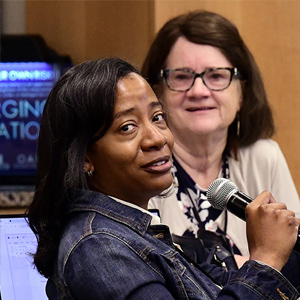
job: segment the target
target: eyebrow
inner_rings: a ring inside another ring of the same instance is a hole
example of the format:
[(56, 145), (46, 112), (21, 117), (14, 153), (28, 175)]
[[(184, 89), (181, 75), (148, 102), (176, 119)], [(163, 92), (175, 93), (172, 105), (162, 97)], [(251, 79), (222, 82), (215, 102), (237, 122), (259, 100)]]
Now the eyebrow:
[[(122, 116), (129, 114), (135, 110), (135, 107), (131, 107), (133, 108), (130, 108), (126, 110), (119, 112), (115, 115), (114, 114), (113, 120), (115, 120), (121, 117)], [(161, 103), (158, 101), (154, 101), (149, 104), (150, 109), (151, 108), (153, 108), (158, 106), (162, 107)]]

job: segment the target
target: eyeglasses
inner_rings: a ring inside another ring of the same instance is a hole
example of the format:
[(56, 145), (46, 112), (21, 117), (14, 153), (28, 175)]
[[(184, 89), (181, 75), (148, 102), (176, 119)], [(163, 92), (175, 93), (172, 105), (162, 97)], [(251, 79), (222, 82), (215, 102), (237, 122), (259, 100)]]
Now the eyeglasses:
[(205, 71), (201, 73), (196, 73), (188, 69), (173, 69), (161, 70), (161, 75), (165, 80), (167, 85), (171, 90), (175, 91), (182, 92), (190, 90), (193, 86), (196, 78), (200, 77), (207, 88), (213, 91), (221, 91), (227, 89), (235, 75), (238, 79), (242, 78), (240, 74), (236, 68), (212, 68)]

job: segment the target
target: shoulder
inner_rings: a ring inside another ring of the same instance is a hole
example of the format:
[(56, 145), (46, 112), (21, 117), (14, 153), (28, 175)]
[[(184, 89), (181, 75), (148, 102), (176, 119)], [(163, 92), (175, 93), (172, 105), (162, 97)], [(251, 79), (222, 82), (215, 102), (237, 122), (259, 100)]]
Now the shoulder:
[[(240, 189), (247, 193), (248, 192), (252, 197), (264, 190), (274, 191), (274, 182), (282, 177), (282, 173), (287, 167), (282, 153), (278, 145), (275, 141), (268, 139), (262, 139), (249, 146), (241, 148), (238, 153), (238, 161), (232, 157), (229, 158), (230, 174), (231, 179), (238, 184)], [(280, 157), (283, 159), (278, 159)]]
[(278, 155), (278, 153), (282, 153), (281, 152), (280, 148), (276, 141), (269, 139), (260, 139), (251, 145), (246, 147), (242, 147), (239, 151), (239, 154), (245, 156), (245, 155), (249, 155), (253, 156), (254, 155), (260, 157), (258, 156), (263, 156)]
[(133, 233), (134, 231), (130, 226), (126, 226), (120, 221), (93, 211), (88, 211), (86, 212), (82, 211), (69, 220), (70, 221), (66, 224), (62, 239), (66, 241), (66, 243), (60, 243), (64, 246), (68, 246), (73, 249), (77, 245), (87, 240), (92, 238), (100, 240), (108, 236), (112, 239), (118, 238), (121, 236), (128, 235), (128, 232)]
[[(128, 232), (132, 233), (133, 231), (129, 228), (103, 215), (92, 211), (75, 213), (73, 217), (68, 221), (65, 227), (60, 241), (58, 261), (60, 267), (63, 267), (62, 261), (67, 262), (75, 253), (78, 258), (82, 255), (81, 251), (92, 246), (93, 244), (103, 251), (108, 247), (110, 243), (121, 243), (125, 240), (119, 237), (128, 236)], [(62, 274), (64, 271), (62, 268), (61, 270)]]
[[(268, 139), (261, 139), (252, 145), (239, 150), (238, 155), (238, 160), (236, 160), (232, 157), (229, 158), (230, 174), (231, 180), (236, 183), (239, 189), (252, 197), (255, 197), (264, 190), (269, 190), (273, 195), (277, 201), (285, 202), (289, 209), (299, 212), (300, 207), (298, 194), (296, 189), (286, 160), (278, 144), (274, 140)], [(287, 189), (289, 192), (289, 197), (286, 196)]]
[[(80, 237), (78, 234), (77, 243), (73, 245), (60, 261), (59, 263), (62, 269), (60, 274), (66, 286), (75, 294), (84, 299), (108, 299), (112, 298), (116, 299), (121, 295), (128, 295), (142, 282), (144, 285), (152, 274), (153, 281), (157, 281), (162, 278), (158, 271), (153, 271), (155, 266), (151, 268), (151, 262), (149, 262), (148, 255), (153, 251), (153, 247), (137, 232), (126, 225), (100, 215), (96, 214), (91, 223), (86, 218), (85, 229), (86, 234)], [(135, 276), (128, 276), (128, 274), (135, 274)], [(127, 278), (125, 283), (123, 278)], [(96, 287), (91, 290), (91, 286)]]
[(283, 154), (277, 142), (273, 140), (269, 139), (261, 139), (249, 146), (240, 148), (238, 152), (238, 162), (231, 158), (231, 164), (248, 165), (257, 165), (261, 167), (263, 166), (268, 167), (273, 167), (277, 165), (285, 164), (286, 162)]
[(145, 240), (140, 233), (123, 223), (95, 212), (80, 212), (67, 224), (60, 242), (58, 258), (58, 273), (65, 277), (72, 268), (80, 268), (87, 271), (87, 265), (92, 268), (93, 264), (101, 264), (112, 263), (112, 257), (117, 257), (121, 259), (125, 257), (133, 259), (137, 258), (140, 252), (147, 246)]
[(231, 169), (235, 171), (240, 169), (242, 173), (252, 174), (255, 176), (265, 176), (268, 174), (270, 180), (272, 178), (271, 174), (275, 174), (279, 172), (285, 170), (289, 170), (284, 156), (278, 144), (274, 140), (268, 139), (261, 139), (249, 146), (239, 149), (238, 154), (238, 161), (232, 157), (229, 158), (229, 164)]

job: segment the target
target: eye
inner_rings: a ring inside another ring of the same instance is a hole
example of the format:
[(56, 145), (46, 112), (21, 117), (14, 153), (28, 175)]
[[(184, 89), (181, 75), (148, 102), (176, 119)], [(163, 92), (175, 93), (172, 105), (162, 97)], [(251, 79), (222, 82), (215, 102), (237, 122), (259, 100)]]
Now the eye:
[(230, 71), (226, 70), (225, 69), (223, 70), (215, 70), (207, 72), (206, 77), (206, 79), (211, 80), (215, 80), (213, 81), (219, 80), (223, 80), (228, 78), (229, 76), (230, 78)]
[(179, 73), (181, 74), (176, 74), (175, 79), (178, 80), (184, 80), (190, 77), (189, 74)]
[(191, 72), (185, 71), (174, 71), (173, 78), (173, 79), (178, 81), (189, 80), (192, 78), (193, 78), (193, 74), (189, 73)]
[(127, 124), (125, 125), (124, 125), (119, 129), (123, 132), (128, 132), (134, 130), (136, 126), (132, 124)]
[(163, 123), (166, 119), (166, 117), (165, 113), (161, 112), (157, 114), (153, 117), (153, 122), (162, 122), (163, 120)]

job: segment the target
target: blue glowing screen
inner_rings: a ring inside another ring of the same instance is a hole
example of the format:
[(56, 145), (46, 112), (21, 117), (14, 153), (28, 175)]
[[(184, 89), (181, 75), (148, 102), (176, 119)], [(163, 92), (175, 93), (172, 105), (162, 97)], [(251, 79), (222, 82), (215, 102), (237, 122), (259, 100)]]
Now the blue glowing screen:
[(55, 83), (61, 75), (57, 65), (42, 62), (26, 63), (1, 63), (0, 64), (0, 175), (31, 175), (35, 174), (36, 166), (36, 149), (41, 117), (44, 105), (50, 91)]

